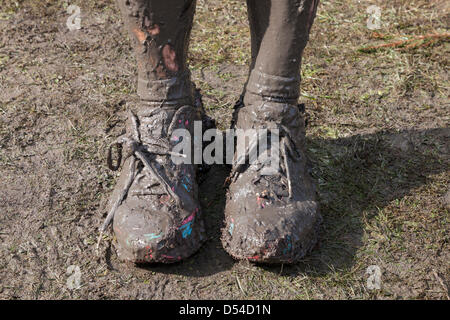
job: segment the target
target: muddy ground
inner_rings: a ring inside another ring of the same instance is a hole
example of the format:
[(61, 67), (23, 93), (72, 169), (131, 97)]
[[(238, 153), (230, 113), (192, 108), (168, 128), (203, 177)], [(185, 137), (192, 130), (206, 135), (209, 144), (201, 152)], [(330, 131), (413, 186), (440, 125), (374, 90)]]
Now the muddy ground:
[[(210, 239), (196, 255), (178, 265), (138, 267), (118, 261), (112, 233), (105, 235), (98, 254), (94, 251), (99, 228), (105, 215), (105, 205), (118, 176), (107, 169), (105, 158), (106, 147), (123, 132), (127, 106), (136, 103), (136, 67), (128, 39), (113, 1), (0, 0), (0, 299), (324, 299), (448, 299), (450, 282), (449, 225), (450, 194), (449, 189), (449, 37), (439, 37), (432, 43), (420, 42), (417, 47), (389, 48), (367, 53), (359, 51), (362, 47), (424, 35), (449, 32), (449, 2), (437, 0), (358, 1), (354, 0), (321, 1), (302, 69), (302, 98), (308, 113), (308, 152), (319, 187), (320, 206), (324, 218), (318, 246), (297, 266), (263, 266), (235, 261), (223, 251), (219, 239), (226, 190), (222, 187), (228, 168), (217, 166), (210, 171), (201, 185), (201, 197)], [(196, 82), (202, 90), (208, 113), (217, 118), (222, 129), (228, 126), (233, 105), (245, 81), (249, 56), (249, 37), (244, 1), (199, 0), (192, 41), (190, 63)], [(71, 3), (81, 7), (81, 30), (70, 31), (65, 24), (69, 16), (66, 9)], [(381, 26), (376, 32), (367, 28), (368, 5), (378, 5), (381, 10)], [(379, 267), (381, 289), (368, 285), (367, 268), (373, 264)], [(80, 273), (80, 287), (73, 286), (77, 271), (69, 266), (78, 266)]]

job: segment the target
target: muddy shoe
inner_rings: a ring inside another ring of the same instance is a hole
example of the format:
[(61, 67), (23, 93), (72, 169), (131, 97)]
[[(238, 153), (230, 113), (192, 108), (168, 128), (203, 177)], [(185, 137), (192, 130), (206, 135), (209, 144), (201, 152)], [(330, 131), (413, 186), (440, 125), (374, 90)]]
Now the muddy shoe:
[[(118, 163), (122, 153), (125, 160), (119, 181), (116, 186), (110, 202), (110, 211), (102, 229), (104, 230), (112, 220), (117, 242), (117, 251), (120, 259), (139, 263), (159, 262), (170, 263), (184, 259), (198, 250), (205, 239), (205, 230), (198, 198), (198, 187), (196, 181), (196, 167), (191, 164), (175, 164), (171, 157), (176, 157), (180, 160), (183, 155), (170, 151), (182, 139), (171, 134), (177, 129), (186, 129), (193, 135), (194, 121), (202, 119), (198, 108), (190, 106), (175, 107), (167, 106), (141, 106), (136, 114), (131, 113), (127, 130), (127, 135), (118, 139), (116, 146), (119, 156)], [(108, 163), (111, 169), (119, 169), (112, 162), (110, 149)]]
[[(267, 150), (271, 156), (279, 155), (279, 164), (275, 166), (267, 161), (245, 162), (238, 158), (248, 158), (257, 148), (251, 141), (241, 156), (237, 151), (230, 177), (231, 182), (228, 193), (225, 211), (225, 227), (222, 234), (222, 242), (225, 250), (235, 258), (267, 263), (294, 263), (303, 257), (316, 244), (318, 227), (322, 219), (315, 198), (315, 189), (307, 171), (304, 144), (305, 136), (304, 121), (297, 107), (289, 104), (265, 101), (258, 105), (237, 108), (235, 116), (235, 129), (268, 129)], [(274, 143), (270, 141), (279, 141), (279, 147)], [(277, 138), (272, 140), (272, 135)]]

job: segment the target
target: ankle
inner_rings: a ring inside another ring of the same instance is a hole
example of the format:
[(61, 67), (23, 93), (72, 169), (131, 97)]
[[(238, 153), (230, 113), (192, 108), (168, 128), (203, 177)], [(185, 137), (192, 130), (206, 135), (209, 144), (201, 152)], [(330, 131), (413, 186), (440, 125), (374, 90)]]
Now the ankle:
[(151, 80), (145, 75), (139, 75), (138, 80), (137, 92), (143, 104), (149, 106), (153, 105), (156, 107), (159, 105), (181, 106), (187, 104), (192, 105), (194, 101), (194, 93), (195, 87), (191, 81), (189, 70), (172, 78), (160, 80)]
[(247, 105), (269, 101), (292, 104), (296, 104), (299, 96), (300, 76), (292, 77), (283, 77), (266, 74), (254, 69), (250, 75), (244, 98), (244, 104)]

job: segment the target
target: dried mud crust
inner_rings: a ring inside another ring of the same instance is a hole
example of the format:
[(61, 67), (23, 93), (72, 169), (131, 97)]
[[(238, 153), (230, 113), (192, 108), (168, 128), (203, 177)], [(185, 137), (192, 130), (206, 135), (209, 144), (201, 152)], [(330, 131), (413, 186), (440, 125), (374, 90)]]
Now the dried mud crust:
[[(225, 222), (226, 227), (222, 230), (222, 235), (221, 239), (225, 250), (235, 259), (240, 260), (247, 260), (251, 262), (265, 264), (275, 264), (286, 263), (290, 264), (297, 263), (309, 253), (310, 253), (317, 244), (319, 235), (320, 226), (320, 222), (315, 223), (313, 227), (309, 228), (309, 232), (305, 234), (304, 230), (299, 230), (297, 234), (302, 234), (302, 237), (297, 237), (297, 241), (292, 241), (292, 228), (281, 228), (276, 232), (272, 231), (279, 238), (269, 242), (265, 239), (250, 239), (247, 237), (241, 240), (236, 241), (236, 236), (234, 239), (232, 234), (236, 222), (232, 217)], [(265, 243), (265, 246), (260, 246), (259, 243)], [(260, 233), (265, 234), (260, 231)]]

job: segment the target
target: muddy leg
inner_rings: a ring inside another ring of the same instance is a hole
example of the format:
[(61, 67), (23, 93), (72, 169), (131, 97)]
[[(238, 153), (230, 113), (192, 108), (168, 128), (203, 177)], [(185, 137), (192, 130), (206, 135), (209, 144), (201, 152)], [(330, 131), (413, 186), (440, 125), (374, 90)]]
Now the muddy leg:
[[(308, 39), (318, 0), (248, 0), (252, 40), (252, 63), (243, 103), (235, 109), (232, 125), (235, 129), (252, 130), (264, 129), (271, 134), (271, 142), (267, 146), (267, 153), (277, 161), (274, 167), (269, 168), (267, 164), (273, 160), (259, 162), (244, 166), (240, 165), (237, 160), (239, 156), (251, 157), (252, 150), (246, 149), (243, 155), (236, 152), (230, 178), (229, 190), (225, 208), (225, 227), (222, 233), (222, 243), (226, 251), (237, 259), (245, 259), (250, 261), (268, 263), (294, 263), (301, 260), (314, 246), (318, 237), (318, 227), (322, 220), (316, 199), (314, 184), (307, 169), (305, 146), (305, 130), (303, 117), (297, 105), (299, 93), (301, 56)], [(278, 137), (279, 144), (273, 143), (272, 138)]]
[(263, 98), (296, 104), (299, 94), (301, 56), (309, 38), (309, 34), (316, 12), (319, 0), (247, 0), (252, 40), (252, 57), (251, 70), (244, 99), (246, 105), (258, 102)]
[(243, 107), (243, 103), (247, 85), (249, 81), (251, 73), (254, 68), (259, 51), (262, 40), (268, 25), (269, 18), (270, 12), (270, 0), (247, 0), (247, 4), (248, 18), (250, 28), (251, 38), (251, 60), (249, 68), (249, 71), (246, 82), (243, 87), (243, 90), (239, 98), (234, 107), (235, 111), (232, 116), (231, 123), (231, 128), (235, 127), (237, 112), (239, 108)]
[[(251, 61), (249, 69), (249, 76), (255, 65), (262, 39), (267, 28), (269, 19), (270, 11), (270, 0), (247, 0), (247, 4), (248, 18), (250, 28), (251, 38)], [(244, 87), (244, 91), (241, 98), (243, 98), (245, 91), (246, 83)]]
[[(206, 239), (205, 229), (198, 197), (198, 186), (196, 176), (196, 167), (188, 160), (186, 164), (174, 157), (174, 147), (178, 144), (179, 138), (173, 134), (178, 128), (192, 137), (194, 132), (194, 122), (202, 118), (202, 107), (197, 93), (194, 102), (194, 93), (186, 61), (189, 38), (195, 9), (196, 0), (118, 0), (126, 26), (131, 35), (138, 64), (138, 94), (142, 101), (130, 107), (129, 120), (127, 124), (127, 133), (116, 140), (109, 149), (108, 164), (111, 170), (121, 169), (120, 178), (115, 187), (110, 199), (107, 217), (101, 229), (103, 232), (112, 222), (116, 240), (116, 247), (119, 259), (136, 263), (172, 263), (186, 258), (199, 249)], [(189, 157), (188, 147), (195, 148), (190, 138), (189, 146), (183, 145), (183, 153)], [(112, 165), (112, 154), (114, 148), (117, 152), (117, 165)], [(125, 162), (121, 166), (122, 152), (123, 150)]]
[(171, 104), (192, 103), (192, 86), (186, 60), (190, 34), (197, 0), (117, 0), (120, 9), (127, 29), (132, 37), (133, 45), (138, 65), (138, 94), (143, 101), (154, 102), (163, 102)]

